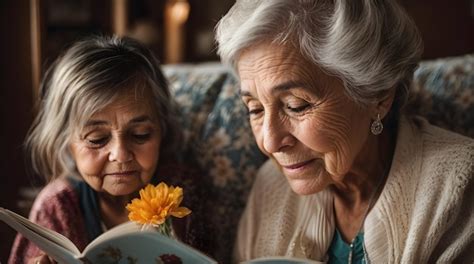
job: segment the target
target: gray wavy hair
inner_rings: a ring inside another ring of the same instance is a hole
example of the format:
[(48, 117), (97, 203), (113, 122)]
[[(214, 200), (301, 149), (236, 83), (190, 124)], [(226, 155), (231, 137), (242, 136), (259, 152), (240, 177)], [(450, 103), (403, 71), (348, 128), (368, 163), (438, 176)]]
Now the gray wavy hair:
[(159, 67), (158, 61), (149, 50), (136, 41), (128, 38), (110, 37), (97, 36), (77, 42), (64, 52), (48, 70), (42, 82), (40, 92), (39, 111), (28, 133), (25, 144), (26, 150), (30, 155), (31, 162), (34, 172), (44, 177), (47, 181), (66, 175), (79, 176), (69, 149), (71, 136), (79, 130), (92, 115), (126, 94), (145, 95), (151, 98), (151, 102), (156, 111), (162, 136), (161, 153), (166, 153), (177, 147), (174, 144), (179, 136), (177, 126), (174, 103), (171, 98), (167, 83)]
[(344, 83), (346, 94), (356, 102), (365, 105), (376, 102), (385, 97), (391, 89), (396, 88), (396, 101), (404, 103), (422, 51), (422, 42), (417, 29), (413, 22), (395, 0), (270, 0), (237, 0), (228, 13), (221, 19), (216, 27), (216, 39), (218, 46), (218, 53), (224, 63), (231, 64), (236, 70), (236, 62), (242, 50), (256, 44), (267, 41), (279, 44), (291, 45), (300, 50), (302, 56), (319, 67), (328, 74), (336, 76)]

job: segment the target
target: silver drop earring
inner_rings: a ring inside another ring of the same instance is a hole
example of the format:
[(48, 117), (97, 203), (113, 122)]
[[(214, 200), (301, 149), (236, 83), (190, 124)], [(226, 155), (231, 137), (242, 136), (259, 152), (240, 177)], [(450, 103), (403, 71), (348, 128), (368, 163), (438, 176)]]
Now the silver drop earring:
[(380, 114), (377, 114), (377, 119), (373, 121), (370, 128), (373, 135), (378, 135), (382, 133), (383, 129), (383, 125), (380, 118)]

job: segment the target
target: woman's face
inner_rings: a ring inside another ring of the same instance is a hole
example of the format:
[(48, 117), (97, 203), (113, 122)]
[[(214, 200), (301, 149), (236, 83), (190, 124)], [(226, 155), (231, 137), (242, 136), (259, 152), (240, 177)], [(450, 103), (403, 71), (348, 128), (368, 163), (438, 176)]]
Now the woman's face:
[(317, 67), (307, 62), (295, 49), (271, 44), (262, 44), (246, 49), (240, 56), (238, 62), (238, 71), (241, 81), (241, 92), (242, 98), (249, 111), (251, 126), (259, 148), (277, 163), (294, 191), (299, 194), (312, 194), (322, 190), (332, 183), (341, 182), (351, 171), (354, 162), (358, 162), (357, 157), (361, 152), (368, 136), (371, 119), (370, 111), (355, 104), (344, 93), (343, 85), (340, 80), (324, 73)]
[(108, 193), (113, 196), (129, 195), (137, 191), (149, 182), (155, 171), (158, 162), (161, 138), (159, 123), (152, 107), (147, 103), (148, 99), (137, 97), (132, 95), (122, 97), (95, 114), (87, 122), (84, 128), (72, 140), (70, 148), (78, 170), (83, 178), (95, 191)]

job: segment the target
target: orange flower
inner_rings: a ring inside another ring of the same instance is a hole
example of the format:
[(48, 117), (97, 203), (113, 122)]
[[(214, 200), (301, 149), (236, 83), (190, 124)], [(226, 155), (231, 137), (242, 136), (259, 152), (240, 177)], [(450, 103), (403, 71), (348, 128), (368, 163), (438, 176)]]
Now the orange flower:
[(144, 225), (149, 224), (156, 227), (164, 223), (167, 217), (172, 216), (181, 218), (190, 214), (192, 212), (188, 208), (179, 206), (183, 198), (183, 189), (179, 187), (169, 186), (162, 182), (155, 186), (149, 184), (139, 192), (140, 195), (140, 199), (136, 198), (125, 207), (130, 212), (128, 216), (131, 221), (134, 221)]

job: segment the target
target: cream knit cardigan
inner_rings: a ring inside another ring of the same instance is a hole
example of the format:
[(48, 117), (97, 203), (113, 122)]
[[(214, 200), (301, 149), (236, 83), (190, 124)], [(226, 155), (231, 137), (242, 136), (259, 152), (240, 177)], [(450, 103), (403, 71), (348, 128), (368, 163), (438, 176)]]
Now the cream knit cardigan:
[[(373, 209), (369, 213), (364, 225), (364, 235), (367, 252), (371, 263), (474, 263), (474, 140), (430, 125), (422, 118), (401, 118), (395, 152), (388, 178), (383, 190)], [(292, 191), (283, 175), (272, 162), (268, 161), (260, 170), (248, 200), (247, 206), (240, 221), (235, 250), (235, 259), (239, 261), (268, 256), (288, 256), (306, 258), (321, 261), (327, 261), (326, 253), (332, 240), (335, 226), (332, 194), (327, 190), (309, 196), (298, 196)]]

